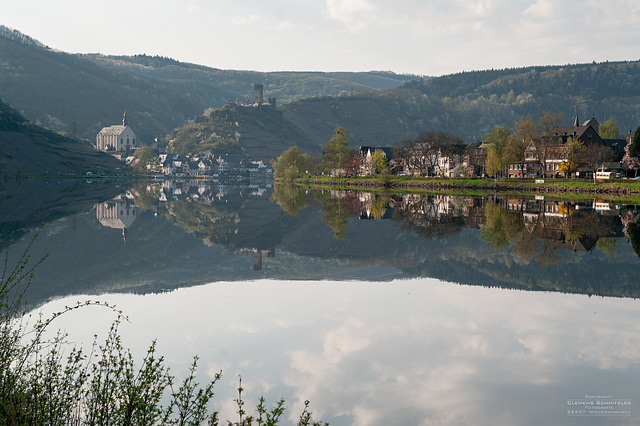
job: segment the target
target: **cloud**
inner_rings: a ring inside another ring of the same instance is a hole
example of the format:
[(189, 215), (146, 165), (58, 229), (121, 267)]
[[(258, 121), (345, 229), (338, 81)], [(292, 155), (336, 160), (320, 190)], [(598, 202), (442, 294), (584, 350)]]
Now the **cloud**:
[(243, 26), (254, 25), (264, 20), (261, 16), (254, 14), (250, 14), (252, 15), (244, 16), (235, 16), (231, 18), (230, 23), (233, 25)]
[(326, 0), (326, 13), (329, 17), (342, 23), (350, 32), (358, 32), (366, 29), (370, 26), (372, 22), (376, 21), (376, 14), (379, 9), (367, 0)]

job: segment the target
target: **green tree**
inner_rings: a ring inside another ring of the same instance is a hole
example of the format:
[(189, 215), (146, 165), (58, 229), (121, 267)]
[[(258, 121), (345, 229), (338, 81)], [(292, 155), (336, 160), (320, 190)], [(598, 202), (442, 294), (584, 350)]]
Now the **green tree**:
[(147, 171), (147, 166), (153, 164), (157, 156), (155, 150), (149, 146), (144, 146), (134, 151), (134, 156), (138, 161), (135, 167), (140, 171)]
[(348, 145), (349, 130), (342, 127), (339, 127), (334, 130), (335, 134), (322, 148), (323, 150), (323, 155), (321, 167), (326, 172), (335, 173), (339, 174), (342, 167), (342, 162), (348, 158), (350, 153)]
[(483, 146), (487, 151), (486, 172), (491, 176), (495, 176), (502, 173), (506, 166), (508, 165), (506, 155), (506, 149), (509, 139), (512, 134), (511, 130), (501, 125), (500, 126), (496, 126), (488, 133), (483, 137)]
[(382, 150), (376, 149), (372, 155), (371, 160), (371, 166), (373, 171), (377, 174), (379, 174), (388, 167), (388, 160), (386, 156)]
[(620, 137), (619, 133), (620, 129), (620, 125), (614, 117), (610, 117), (606, 122), (599, 126), (599, 131), (601, 139), (619, 139)]
[(565, 174), (565, 177), (569, 177), (571, 173), (577, 171), (579, 167), (585, 163), (584, 159), (584, 155), (586, 148), (583, 142), (579, 140), (576, 136), (572, 136), (567, 142), (567, 159), (559, 165), (559, 171)]
[(546, 173), (545, 169), (547, 162), (556, 151), (560, 141), (559, 137), (553, 137), (553, 129), (560, 126), (563, 119), (563, 114), (553, 114), (548, 111), (544, 111), (537, 123), (539, 134), (534, 141), (535, 145), (537, 158), (541, 172), (542, 171), (543, 177)]
[(281, 154), (276, 160), (271, 163), (276, 178), (287, 180), (293, 180), (298, 178), (305, 174), (307, 162), (309, 158), (308, 154), (303, 153), (297, 146), (293, 146)]
[(631, 156), (636, 158), (636, 159), (640, 157), (640, 125), (636, 130), (630, 146), (629, 147), (629, 153)]

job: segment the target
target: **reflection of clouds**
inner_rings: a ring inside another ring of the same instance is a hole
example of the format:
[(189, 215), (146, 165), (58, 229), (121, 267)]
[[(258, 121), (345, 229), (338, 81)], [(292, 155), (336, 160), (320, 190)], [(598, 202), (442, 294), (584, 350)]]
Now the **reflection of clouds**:
[[(449, 424), (490, 424), (498, 419), (522, 420), (521, 410), (530, 402), (524, 399), (531, 389), (540, 389), (535, 398), (545, 398), (545, 392), (558, 387), (571, 387), (562, 371), (564, 367), (585, 368), (594, 362), (598, 369), (607, 369), (613, 366), (612, 360), (625, 359), (624, 367), (637, 366), (640, 330), (619, 330), (620, 317), (613, 316), (586, 340), (579, 332), (580, 328), (589, 327), (590, 301), (583, 297), (473, 289), (464, 290), (439, 287), (429, 294), (420, 314), (394, 309), (395, 321), (358, 326), (362, 323), (352, 318), (322, 334), (322, 352), (300, 350), (291, 354), (291, 371), (285, 379), (288, 384), (297, 388), (297, 394), (314, 401), (320, 416), (335, 415), (350, 416), (357, 425), (442, 423)], [(561, 303), (549, 304), (549, 299), (582, 299), (568, 306)], [(495, 412), (496, 398), (504, 398), (500, 412)], [(604, 306), (611, 301), (601, 300), (594, 303)], [(562, 396), (558, 394), (556, 403), (561, 407)], [(585, 366), (584, 352), (591, 356)], [(600, 339), (608, 333), (612, 338)], [(535, 418), (532, 408), (529, 417)], [(628, 314), (636, 314), (634, 307)], [(495, 394), (487, 393), (492, 388)]]
[[(257, 283), (219, 283), (152, 296), (106, 295), (130, 316), (133, 324), (122, 331), (133, 341), (149, 342), (149, 336), (158, 336), (158, 353), (165, 354), (177, 371), (184, 371), (195, 353), (200, 355), (202, 369), (210, 378), (221, 369), (224, 377), (216, 389), (216, 406), (232, 421), (237, 375), (242, 374), (247, 400), (252, 402), (264, 393), (270, 404), (285, 396), (291, 420), (297, 420), (304, 400), (310, 400), (315, 419), (329, 420), (332, 425), (445, 424), (453, 425), (512, 424), (566, 424), (564, 413), (566, 398), (577, 398), (586, 393), (612, 393), (640, 401), (637, 387), (640, 353), (640, 325), (636, 324), (639, 308), (636, 300), (595, 298), (580, 296), (480, 288), (422, 279), (384, 283), (287, 283), (266, 281)], [(74, 325), (91, 325), (91, 321), (76, 321)]]

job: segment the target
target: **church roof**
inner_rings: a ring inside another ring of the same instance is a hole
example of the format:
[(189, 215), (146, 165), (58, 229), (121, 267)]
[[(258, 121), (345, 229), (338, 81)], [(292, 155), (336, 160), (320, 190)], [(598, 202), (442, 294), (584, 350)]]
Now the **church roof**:
[(129, 127), (130, 126), (118, 125), (112, 125), (114, 126), (104, 127), (100, 132), (100, 134), (109, 135), (119, 135), (123, 133), (125, 129)]

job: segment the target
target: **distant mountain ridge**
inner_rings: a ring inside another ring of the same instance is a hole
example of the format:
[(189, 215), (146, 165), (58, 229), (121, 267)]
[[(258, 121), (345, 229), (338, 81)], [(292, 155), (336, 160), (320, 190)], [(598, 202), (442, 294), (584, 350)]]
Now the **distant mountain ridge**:
[(496, 125), (513, 126), (522, 116), (531, 115), (535, 120), (544, 110), (564, 114), (566, 125), (574, 121), (576, 110), (582, 122), (594, 116), (601, 123), (615, 116), (623, 134), (640, 126), (640, 65), (639, 61), (545, 66), (466, 72), (430, 78), (382, 72), (345, 73), (283, 72), (268, 73), (217, 69), (156, 56), (138, 55), (133, 56), (75, 55), (53, 50), (23, 34), (0, 26), (0, 96), (36, 123), (51, 129), (91, 140), (103, 126), (118, 123), (125, 108), (130, 124), (138, 134), (170, 139), (192, 130), (194, 120), (203, 127), (194, 131), (204, 140), (226, 132), (200, 119), (230, 102), (253, 99), (253, 83), (263, 83), (265, 98), (276, 98), (279, 114), (254, 114), (246, 110), (232, 123), (237, 125), (233, 137), (242, 152), (255, 159), (270, 160), (294, 143), (312, 155), (318, 154), (337, 126), (350, 129), (352, 146), (367, 145), (389, 146), (425, 131), (442, 131), (454, 134), (467, 142), (479, 140)]
[(385, 89), (399, 86), (417, 76), (402, 76), (386, 72), (342, 73), (328, 73), (228, 71), (175, 61), (171, 59), (144, 55), (128, 56), (80, 55), (57, 51), (21, 33), (0, 25), (0, 97), (36, 123), (57, 131), (66, 130), (74, 122), (79, 136), (92, 140), (102, 127), (118, 122), (125, 108), (137, 133), (161, 137), (211, 107), (218, 108), (229, 102), (253, 96), (253, 84), (260, 83), (265, 86), (265, 95), (277, 98), (281, 104), (301, 98), (352, 91)]

